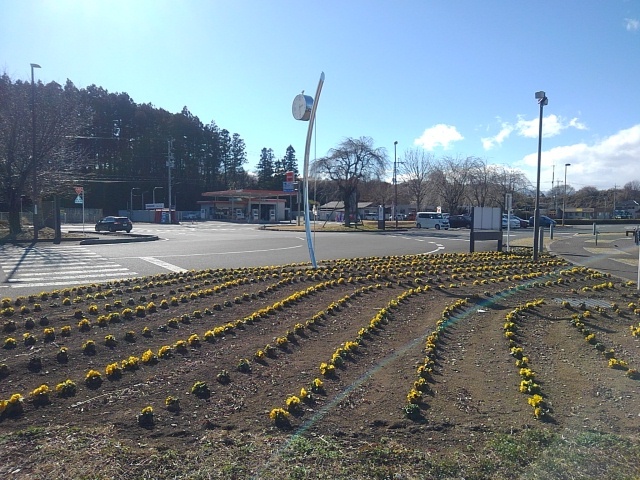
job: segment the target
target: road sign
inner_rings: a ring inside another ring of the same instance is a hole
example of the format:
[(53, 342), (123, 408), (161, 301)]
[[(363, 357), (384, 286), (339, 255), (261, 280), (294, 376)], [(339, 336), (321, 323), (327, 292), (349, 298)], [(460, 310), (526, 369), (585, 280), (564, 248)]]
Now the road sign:
[(286, 192), (294, 192), (295, 190), (294, 186), (294, 182), (290, 182), (286, 181), (288, 182), (283, 182), (283, 191)]
[(285, 174), (285, 181), (288, 182), (294, 182), (294, 172), (292, 171), (287, 171)]
[(79, 195), (78, 195), (75, 200), (75, 204), (83, 204), (83, 200), (81, 196)]
[(162, 209), (164, 208), (164, 204), (163, 202), (161, 203), (153, 203), (145, 204), (145, 209), (147, 210)]
[(74, 187), (76, 194), (78, 194), (79, 195), (83, 193), (83, 187), (81, 186), (76, 186)]

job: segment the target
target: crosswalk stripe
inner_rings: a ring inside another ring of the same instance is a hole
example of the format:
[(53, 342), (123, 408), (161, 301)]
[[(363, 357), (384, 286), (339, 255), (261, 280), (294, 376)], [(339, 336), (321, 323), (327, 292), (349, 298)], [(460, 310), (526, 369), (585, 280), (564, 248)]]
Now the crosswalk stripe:
[(103, 257), (96, 253), (82, 247), (71, 246), (67, 248), (63, 247), (41, 247), (29, 248), (19, 252), (12, 252), (2, 257), (0, 261), (0, 267), (7, 277), (5, 285), (14, 288), (39, 287), (51, 287), (81, 283), (98, 283), (108, 281), (115, 278), (123, 278), (135, 276), (139, 274)]
[(25, 274), (25, 276), (20, 276), (19, 280), (8, 279), (9, 282), (15, 281), (19, 281), (42, 280), (42, 277), (53, 278), (67, 278), (72, 275), (75, 278), (79, 278), (91, 276), (98, 276), (111, 275), (109, 276), (119, 275), (123, 272), (129, 272), (128, 268), (122, 267), (117, 268), (103, 269), (93, 269), (90, 274), (85, 270), (68, 271), (63, 273), (53, 272), (44, 272)]

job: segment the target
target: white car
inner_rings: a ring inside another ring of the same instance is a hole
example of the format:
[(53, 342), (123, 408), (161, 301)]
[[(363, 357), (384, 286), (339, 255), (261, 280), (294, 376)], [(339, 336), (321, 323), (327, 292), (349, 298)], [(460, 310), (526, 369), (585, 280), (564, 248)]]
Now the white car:
[(520, 219), (514, 216), (510, 216), (510, 220), (508, 214), (503, 214), (502, 217), (502, 227), (503, 229), (507, 229), (508, 221), (509, 223), (509, 229), (517, 229), (521, 228)]

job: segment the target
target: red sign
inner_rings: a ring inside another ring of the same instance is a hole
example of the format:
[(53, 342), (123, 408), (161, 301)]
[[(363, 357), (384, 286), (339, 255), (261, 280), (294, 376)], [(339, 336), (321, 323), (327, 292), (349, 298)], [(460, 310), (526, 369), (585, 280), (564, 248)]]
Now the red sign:
[(81, 186), (76, 186), (74, 187), (76, 194), (78, 194), (79, 195), (83, 193), (83, 187)]
[(294, 182), (294, 172), (292, 171), (287, 171), (285, 174), (285, 181), (288, 182)]

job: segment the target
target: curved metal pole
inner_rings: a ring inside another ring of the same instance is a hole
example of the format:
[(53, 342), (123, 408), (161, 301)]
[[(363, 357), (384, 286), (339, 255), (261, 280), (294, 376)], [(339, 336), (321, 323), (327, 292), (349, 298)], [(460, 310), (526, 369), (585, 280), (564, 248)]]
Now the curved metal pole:
[(304, 209), (306, 237), (311, 261), (313, 268), (317, 268), (313, 244), (311, 234), (309, 208), (309, 164), (310, 148), (313, 129), (317, 107), (322, 88), (324, 81), (324, 72), (322, 72), (320, 78), (313, 103), (310, 116), (306, 141), (303, 172), (304, 176), (304, 200), (305, 204)]

